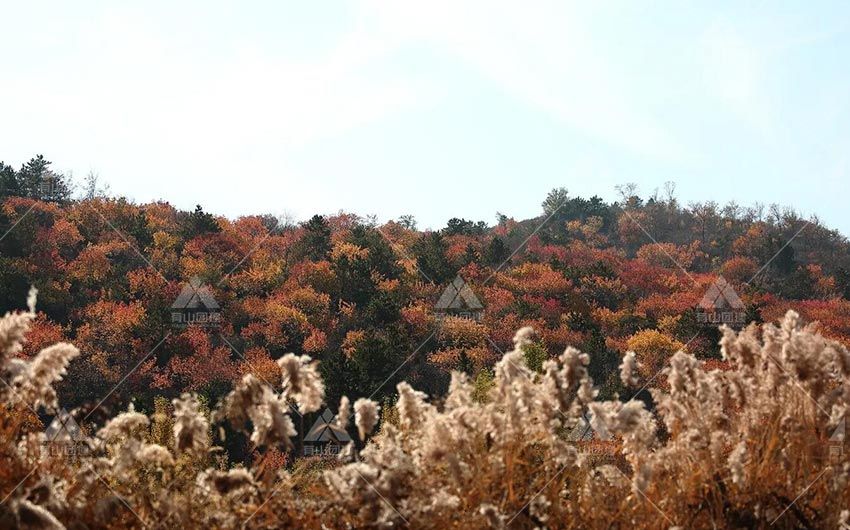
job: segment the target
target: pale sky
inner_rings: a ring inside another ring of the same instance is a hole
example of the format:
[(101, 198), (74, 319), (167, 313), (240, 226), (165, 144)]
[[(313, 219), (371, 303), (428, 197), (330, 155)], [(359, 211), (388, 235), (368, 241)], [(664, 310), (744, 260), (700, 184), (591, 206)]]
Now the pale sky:
[(777, 202), (820, 217), (828, 225), (850, 235), (850, 13), (848, 2), (524, 2), (464, 1), (302, 2), (12, 1), (0, 0), (0, 160), (17, 165), (39, 152), (55, 162), (55, 168), (81, 177), (93, 170), (117, 193), (141, 202), (163, 199), (185, 209), (200, 203), (209, 211), (230, 216), (288, 212), (299, 218), (344, 210), (385, 219), (413, 213), (423, 227), (440, 227), (453, 216), (493, 222), (497, 211), (519, 218), (536, 216), (548, 190), (562, 185), (575, 195), (616, 199), (615, 185), (634, 181), (645, 196), (668, 181), (677, 182), (680, 201)]

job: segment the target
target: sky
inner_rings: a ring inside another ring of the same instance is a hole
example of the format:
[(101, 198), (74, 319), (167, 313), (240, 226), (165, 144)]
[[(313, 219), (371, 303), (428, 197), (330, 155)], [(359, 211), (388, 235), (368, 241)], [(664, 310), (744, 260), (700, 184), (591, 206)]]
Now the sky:
[(565, 186), (571, 195), (616, 200), (615, 186), (633, 181), (645, 197), (673, 180), (680, 202), (707, 201), (788, 205), (850, 235), (850, 215), (846, 214), (850, 181), (850, 2), (536, 2), (459, 1), (222, 2), (0, 1), (0, 160), (17, 166), (39, 152), (78, 180), (95, 171), (114, 193), (141, 202), (163, 199), (185, 210), (201, 203), (205, 210), (230, 217), (257, 213), (288, 214), (298, 219), (343, 210), (386, 220), (412, 213), (423, 227), (440, 228), (452, 216), (495, 223), (496, 211), (519, 219), (537, 216), (548, 190)]

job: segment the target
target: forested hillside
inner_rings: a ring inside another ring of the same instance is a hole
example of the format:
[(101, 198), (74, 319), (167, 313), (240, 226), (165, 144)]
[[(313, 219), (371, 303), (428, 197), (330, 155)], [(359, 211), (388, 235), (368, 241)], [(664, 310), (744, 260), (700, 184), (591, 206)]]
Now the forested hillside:
[[(850, 401), (850, 251), (846, 237), (782, 207), (678, 203), (672, 185), (645, 198), (626, 184), (615, 203), (570, 196), (564, 187), (550, 191), (537, 218), (518, 220), (497, 213), (494, 224), (455, 218), (440, 230), (420, 230), (412, 216), (384, 223), (346, 213), (314, 216), (303, 223), (272, 215), (248, 215), (232, 221), (203, 210), (182, 211), (165, 202), (141, 204), (109, 195), (92, 176), (79, 192), (41, 156), (18, 169), (0, 164), (0, 312), (0, 428), (0, 527), (43, 528), (205, 527), (412, 528), (609, 528), (614, 520), (636, 527), (849, 527), (845, 417)], [(305, 450), (317, 427), (340, 435), (339, 459)]]
[[(775, 207), (702, 204), (680, 205), (671, 186), (644, 199), (629, 185), (620, 189), (623, 200), (613, 203), (570, 196), (565, 188), (554, 189), (543, 201), (540, 217), (519, 221), (499, 213), (494, 224), (452, 218), (442, 230), (419, 231), (412, 216), (384, 223), (350, 214), (317, 215), (299, 224), (269, 215), (252, 215), (233, 220), (213, 216), (200, 208), (183, 212), (164, 202), (140, 204), (105, 196), (91, 180), (74, 201), (62, 176), (49, 171), (49, 163), (39, 156), (18, 170), (0, 165), (4, 186), (0, 228), (0, 311), (19, 308), (31, 284), (39, 288), (39, 316), (22, 357), (60, 339), (73, 341), (82, 352), (62, 390), (63, 402), (72, 407), (95, 403), (128, 374), (109, 400), (122, 406), (131, 395), (141, 407), (150, 407), (154, 396), (196, 391), (215, 402), (243, 372), (263, 374), (274, 370), (273, 361), (289, 351), (318, 358), (331, 402), (345, 394), (387, 397), (402, 379), (431, 394), (445, 393), (450, 369), (461, 370), (486, 387), (495, 361), (509, 348), (514, 330), (532, 325), (539, 333), (534, 352), (536, 365), (573, 344), (591, 355), (590, 371), (608, 396), (618, 391), (616, 368), (624, 352), (631, 348), (655, 367), (683, 345), (700, 358), (718, 358), (718, 330), (697, 321), (696, 306), (719, 274), (729, 281), (746, 306), (746, 321), (771, 321), (792, 305), (806, 318), (819, 321), (826, 334), (850, 344), (850, 247), (844, 237), (787, 209)], [(220, 326), (178, 328), (172, 326), (170, 308), (186, 284), (195, 276), (208, 288), (222, 310)], [(450, 317), (439, 326), (433, 309), (443, 289), (459, 274), (485, 306), (480, 322)], [(58, 182), (61, 193), (44, 194), (37, 184), (47, 177)]]

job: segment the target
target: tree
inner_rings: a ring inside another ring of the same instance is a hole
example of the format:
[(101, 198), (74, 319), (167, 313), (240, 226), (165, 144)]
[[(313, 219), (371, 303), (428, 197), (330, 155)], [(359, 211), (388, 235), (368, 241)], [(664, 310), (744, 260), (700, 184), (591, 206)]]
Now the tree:
[(443, 231), (444, 235), (450, 236), (455, 235), (468, 235), (473, 236), (482, 235), (487, 229), (486, 223), (480, 221), (476, 223), (462, 218), (452, 218), (447, 222), (447, 226)]
[(203, 211), (202, 205), (196, 205), (195, 210), (189, 214), (185, 219), (183, 232), (185, 240), (189, 240), (201, 235), (221, 232), (221, 228), (218, 223), (215, 217), (211, 214)]
[(487, 248), (484, 253), (485, 262), (489, 265), (496, 266), (500, 265), (506, 261), (510, 255), (510, 251), (505, 244), (502, 238), (498, 236), (494, 236), (490, 241)]
[(22, 196), (49, 202), (67, 203), (71, 197), (71, 187), (65, 175), (51, 171), (49, 167), (52, 163), (39, 154), (25, 163), (13, 178), (8, 166), (1, 164), (2, 168), (3, 193), (7, 196), (13, 195)]
[(551, 190), (542, 204), (544, 215), (553, 215), (555, 211), (564, 205), (568, 199), (568, 192), (566, 188), (560, 187)]
[(676, 183), (673, 181), (666, 181), (664, 184), (664, 189), (665, 201), (669, 208), (673, 209), (677, 207), (677, 200), (675, 195), (676, 187)]
[(17, 175), (13, 167), (0, 161), (0, 197), (21, 196), (21, 191)]
[(146, 352), (152, 351), (157, 343), (155, 336), (145, 325), (146, 309), (138, 302), (127, 303), (115, 302), (102, 299), (82, 309), (84, 319), (79, 327), (75, 341), (86, 354), (81, 363), (70, 366), (68, 379), (77, 383), (66, 401), (74, 406), (85, 400), (98, 400), (127, 374), (133, 374), (116, 393), (125, 396), (141, 391), (145, 384), (141, 379), (141, 372), (133, 372), (134, 367), (144, 358)]
[(38, 198), (41, 188), (42, 178), (46, 173), (51, 162), (47, 161), (43, 156), (39, 154), (22, 166), (18, 173), (18, 180), (20, 189), (24, 196), (32, 198)]
[(326, 259), (331, 249), (331, 230), (325, 217), (320, 215), (315, 215), (303, 225), (305, 232), (301, 240), (301, 245), (305, 256), (312, 261), (318, 261)]
[(541, 372), (544, 361), (549, 357), (548, 352), (543, 344), (535, 341), (524, 345), (522, 348), (527, 366), (532, 370), (536, 372)]
[(489, 369), (481, 369), (476, 375), (473, 381), (473, 389), (471, 395), (472, 399), (477, 403), (487, 403), (490, 399), (490, 393), (495, 384), (495, 378), (493, 372)]
[(411, 230), (417, 230), (417, 221), (413, 215), (401, 215), (398, 220), (398, 224), (406, 229)]
[(677, 340), (655, 329), (644, 329), (631, 336), (627, 342), (628, 349), (635, 352), (639, 363), (641, 375), (648, 380), (656, 376), (673, 354), (684, 348), (683, 344)]
[(339, 295), (342, 300), (355, 303), (362, 308), (366, 308), (366, 313), (374, 316), (381, 315), (380, 320), (396, 320), (401, 304), (394, 293), (381, 292), (378, 286), (383, 282), (396, 280), (402, 271), (396, 263), (397, 259), (386, 239), (375, 229), (369, 226), (356, 225), (351, 230), (347, 241), (341, 241), (336, 244), (331, 252), (333, 270), (338, 278), (340, 287)]
[(449, 261), (446, 256), (447, 245), (442, 235), (438, 232), (432, 232), (423, 235), (414, 243), (413, 250), (419, 269), (429, 278), (440, 285), (452, 279), (455, 273)]
[(712, 225), (719, 222), (718, 209), (717, 203), (713, 201), (708, 201), (704, 203), (691, 203), (689, 206), (689, 211), (697, 221), (696, 229), (703, 244), (704, 249), (708, 247), (711, 241), (710, 237), (714, 231)]
[(843, 267), (839, 267), (836, 273), (836, 278), (837, 286), (843, 298), (850, 300), (850, 270)]
[(97, 198), (106, 198), (110, 193), (110, 186), (107, 184), (101, 184), (99, 175), (91, 170), (85, 177), (82, 192), (82, 198), (89, 200)]
[(620, 197), (624, 207), (639, 207), (643, 202), (637, 194), (638, 187), (636, 183), (630, 182), (614, 186)]
[(127, 230), (128, 235), (133, 237), (140, 249), (145, 249), (153, 243), (153, 234), (148, 224), (145, 212), (140, 210), (136, 212), (131, 221), (129, 230)]

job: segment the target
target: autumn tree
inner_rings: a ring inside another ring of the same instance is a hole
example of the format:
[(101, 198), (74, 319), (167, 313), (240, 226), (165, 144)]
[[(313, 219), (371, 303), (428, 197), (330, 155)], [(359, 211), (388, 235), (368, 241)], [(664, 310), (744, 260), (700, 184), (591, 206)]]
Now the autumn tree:
[(685, 347), (682, 343), (655, 329), (644, 329), (631, 336), (627, 342), (627, 348), (635, 353), (640, 366), (640, 374), (648, 381), (656, 377), (672, 355)]

